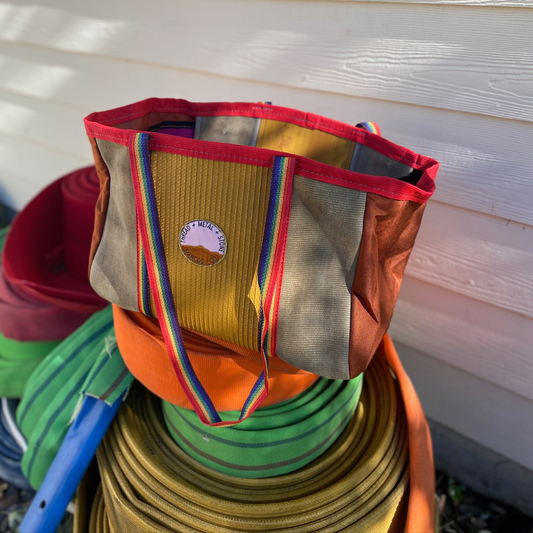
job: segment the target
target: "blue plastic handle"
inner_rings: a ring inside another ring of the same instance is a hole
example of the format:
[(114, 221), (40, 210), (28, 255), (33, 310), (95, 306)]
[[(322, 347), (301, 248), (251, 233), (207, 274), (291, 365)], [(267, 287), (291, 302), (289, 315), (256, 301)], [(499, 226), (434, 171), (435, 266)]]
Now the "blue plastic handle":
[(19, 528), (20, 533), (47, 533), (56, 531), (75, 492), (110, 424), (114, 418), (122, 401), (123, 397), (118, 398), (111, 407), (103, 401), (96, 398), (85, 396), (82, 407), (76, 419), (69, 429), (57, 455), (54, 460), (40, 488), (36, 494)]

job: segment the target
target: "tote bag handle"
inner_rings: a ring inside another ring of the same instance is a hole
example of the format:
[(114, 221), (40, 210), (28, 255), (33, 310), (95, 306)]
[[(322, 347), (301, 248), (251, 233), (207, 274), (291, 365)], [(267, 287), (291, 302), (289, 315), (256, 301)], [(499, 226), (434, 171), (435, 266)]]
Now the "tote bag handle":
[(284, 253), (290, 208), (294, 157), (275, 157), (273, 167), (265, 227), (258, 269), (258, 279), (261, 296), (261, 304), (259, 312), (259, 334), (258, 343), (262, 361), (263, 370), (249, 393), (238, 419), (231, 421), (223, 421), (194, 370), (184, 344), (173, 296), (163, 242), (152, 173), (149, 146), (149, 134), (140, 132), (130, 136), (129, 151), (135, 198), (138, 229), (140, 234), (142, 250), (146, 262), (149, 284), (154, 300), (158, 317), (171, 362), (179, 382), (196, 412), (204, 424), (211, 426), (228, 426), (237, 424), (254, 412), (268, 394), (268, 355), (274, 353), (273, 344), (275, 340), (271, 334), (281, 282), (283, 260), (279, 258)]

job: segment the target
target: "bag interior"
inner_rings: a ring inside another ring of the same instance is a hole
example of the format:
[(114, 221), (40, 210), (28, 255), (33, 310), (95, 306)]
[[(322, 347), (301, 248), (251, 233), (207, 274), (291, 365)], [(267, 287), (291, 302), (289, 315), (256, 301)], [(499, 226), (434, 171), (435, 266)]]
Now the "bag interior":
[(262, 148), (293, 154), (358, 173), (376, 176), (385, 176), (416, 185), (421, 177), (422, 172), (364, 145), (351, 140), (316, 129), (307, 128), (283, 121), (250, 117), (228, 116), (195, 117), (181, 113), (162, 113), (150, 112), (143, 116), (115, 126), (124, 129), (134, 129), (142, 131), (156, 132), (208, 141)]

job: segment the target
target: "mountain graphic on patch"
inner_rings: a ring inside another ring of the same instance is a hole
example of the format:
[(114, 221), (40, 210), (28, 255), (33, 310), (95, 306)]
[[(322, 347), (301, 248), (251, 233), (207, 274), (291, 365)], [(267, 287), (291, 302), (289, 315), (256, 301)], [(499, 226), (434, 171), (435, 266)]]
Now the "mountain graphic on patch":
[(215, 264), (219, 262), (223, 257), (221, 253), (211, 251), (205, 248), (201, 245), (195, 246), (182, 245), (181, 247), (182, 251), (187, 258), (191, 261), (197, 264), (206, 266)]
[(205, 220), (192, 220), (184, 225), (181, 230), (179, 243), (182, 253), (188, 260), (197, 265), (202, 266), (212, 266), (217, 264), (225, 257), (226, 251), (226, 239), (224, 234), (220, 228), (212, 222)]

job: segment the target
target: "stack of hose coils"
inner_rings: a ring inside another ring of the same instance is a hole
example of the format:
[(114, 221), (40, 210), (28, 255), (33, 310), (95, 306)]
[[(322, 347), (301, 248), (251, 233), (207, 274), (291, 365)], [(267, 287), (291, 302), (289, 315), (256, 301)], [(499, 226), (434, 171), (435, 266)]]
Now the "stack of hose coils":
[[(256, 531), (327, 532), (348, 531), (378, 533), (398, 531), (411, 533), (433, 530), (433, 468), (431, 446), (427, 424), (411, 384), (400, 364), (391, 341), (386, 337), (364, 376), (360, 400), (341, 433), (327, 449), (296, 470), (272, 477), (250, 476), (255, 467), (253, 455), (261, 455), (251, 439), (223, 436), (210, 427), (201, 435), (201, 427), (189, 417), (182, 418), (183, 410), (164, 402), (142, 387), (136, 387), (130, 393), (96, 454), (102, 481), (91, 510), (89, 532), (149, 531), (205, 532)], [(299, 441), (298, 430), (284, 437), (279, 433), (288, 431), (287, 427), (271, 429), (281, 452), (268, 457), (269, 464), (259, 461), (259, 470), (272, 475), (291, 462), (289, 440)], [(310, 404), (303, 398), (331, 385), (319, 380), (310, 390), (282, 405), (257, 410), (264, 419), (277, 409), (291, 413), (291, 404)], [(314, 453), (300, 442), (292, 453), (296, 456)], [(353, 385), (346, 382), (336, 398), (351, 387), (356, 392), (361, 380)], [(207, 452), (219, 445), (226, 446), (227, 453)], [(250, 428), (229, 430), (242, 433), (260, 431)], [(327, 432), (319, 430), (323, 439), (327, 439)], [(343, 404), (339, 399), (333, 413)], [(241, 449), (241, 457), (232, 448)]]
[(108, 304), (94, 292), (88, 281), (88, 265), (94, 219), (94, 212), (99, 190), (99, 182), (93, 165), (67, 175), (54, 182), (38, 194), (16, 217), (9, 230), (5, 230), (1, 236), (3, 240), (2, 263), (0, 273), (0, 396), (11, 397), (21, 397), (26, 380), (38, 364), (60, 341), (68, 336), (96, 311)]
[(94, 219), (95, 207), (99, 192), (99, 182), (94, 165), (71, 173), (57, 180), (40, 192), (15, 218), (11, 226), (0, 230), (0, 247), (2, 251), (0, 270), (0, 396), (4, 397), (2, 423), (0, 429), (0, 477), (16, 486), (28, 489), (30, 485), (21, 472), (21, 458), (26, 449), (24, 439), (17, 438), (21, 433), (13, 417), (6, 428), (6, 414), (14, 410), (16, 404), (7, 400), (21, 397), (30, 375), (51, 351), (95, 312), (107, 303), (92, 290), (88, 280), (88, 266)]
[(109, 306), (89, 317), (85, 323), (56, 347), (42, 362), (29, 379), (21, 402), (17, 410), (17, 421), (28, 443), (28, 448), (22, 459), (22, 471), (34, 488), (39, 488), (57, 454), (70, 426), (76, 417), (84, 397), (89, 396), (100, 399), (111, 405), (127, 390), (133, 380), (122, 359), (116, 345), (111, 307)]

